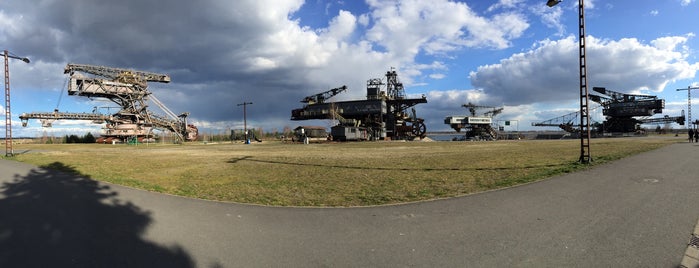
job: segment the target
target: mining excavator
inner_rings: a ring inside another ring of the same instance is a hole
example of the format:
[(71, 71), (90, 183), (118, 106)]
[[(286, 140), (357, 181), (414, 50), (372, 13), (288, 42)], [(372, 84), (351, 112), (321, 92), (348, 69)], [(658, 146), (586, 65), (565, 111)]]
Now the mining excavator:
[[(134, 138), (141, 140), (155, 138), (154, 129), (166, 130), (174, 133), (177, 142), (197, 140), (198, 130), (196, 126), (187, 123), (188, 112), (176, 115), (161, 102), (148, 90), (148, 82), (168, 83), (172, 80), (169, 75), (146, 72), (120, 68), (80, 64), (67, 64), (64, 70), (65, 74), (69, 75), (68, 90), (68, 95), (86, 97), (92, 99), (106, 99), (118, 105), (119, 112), (111, 114), (98, 113), (95, 109), (92, 113), (73, 113), (61, 112), (57, 109), (52, 112), (42, 112), (24, 113), (20, 115), (22, 125), (26, 126), (29, 119), (39, 119), (44, 127), (50, 127), (55, 120), (88, 120), (97, 123), (105, 123), (104, 132), (97, 141), (102, 143), (121, 142)], [(157, 115), (147, 109), (148, 100), (152, 101), (166, 113), (167, 117)]]
[[(498, 107), (477, 105), (470, 102), (461, 106), (467, 108), (470, 114), (469, 116), (449, 116), (445, 118), (444, 123), (448, 125), (458, 132), (461, 132), (462, 127), (466, 131), (464, 139), (471, 140), (492, 140), (497, 139), (497, 133), (492, 126), (493, 118), (504, 111), (504, 107)], [(478, 110), (486, 109), (487, 110), (480, 115), (478, 115)]]
[(426, 127), (423, 119), (417, 117), (414, 108), (410, 114), (407, 110), (418, 104), (427, 103), (427, 99), (424, 95), (420, 98), (407, 98), (403, 84), (399, 81), (397, 72), (392, 69), (386, 73), (385, 78), (374, 78), (367, 80), (367, 99), (335, 102), (327, 102), (330, 98), (346, 90), (346, 86), (331, 89), (320, 93), (305, 97), (301, 102), (306, 104), (302, 107), (291, 111), (291, 120), (299, 120), (332, 119), (340, 122), (331, 128), (331, 133), (333, 140), (412, 140), (417, 138), (421, 139), (426, 136)]
[[(603, 87), (593, 87), (593, 91), (601, 95), (589, 94), (590, 100), (599, 103), (599, 106), (591, 107), (590, 112), (602, 107), (602, 113), (605, 117), (605, 121), (598, 123), (591, 119), (593, 127), (596, 128), (596, 132), (601, 134), (608, 133), (638, 133), (642, 132), (640, 125), (645, 124), (665, 124), (676, 123), (680, 125), (684, 125), (685, 117), (683, 110), (679, 116), (650, 117), (654, 115), (661, 113), (665, 106), (665, 101), (655, 96), (650, 95), (628, 94), (607, 89)], [(557, 126), (568, 133), (579, 134), (580, 130), (580, 113), (577, 111), (565, 115), (540, 122), (531, 123), (534, 126)]]
[(662, 112), (665, 106), (665, 99), (660, 99), (656, 96), (649, 95), (629, 94), (619, 92), (607, 89), (603, 87), (593, 87), (593, 91), (601, 94), (599, 95), (590, 94), (590, 99), (600, 104), (603, 108), (603, 113), (605, 120), (602, 124), (602, 132), (607, 133), (626, 133), (640, 131), (640, 124), (657, 123), (676, 123), (684, 125), (685, 118), (684, 114), (673, 117), (668, 116), (657, 118), (649, 118), (649, 117)]

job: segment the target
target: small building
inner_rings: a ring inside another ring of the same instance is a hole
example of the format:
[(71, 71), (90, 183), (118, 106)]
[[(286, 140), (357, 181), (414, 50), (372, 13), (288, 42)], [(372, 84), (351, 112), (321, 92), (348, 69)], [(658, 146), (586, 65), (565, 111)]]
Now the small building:
[(307, 138), (311, 141), (324, 141), (328, 139), (328, 133), (326, 128), (321, 126), (299, 126), (294, 129), (294, 134), (293, 141), (302, 141)]
[(369, 135), (367, 129), (363, 127), (345, 126), (338, 125), (331, 128), (331, 133), (333, 140), (338, 141), (362, 141), (369, 140)]

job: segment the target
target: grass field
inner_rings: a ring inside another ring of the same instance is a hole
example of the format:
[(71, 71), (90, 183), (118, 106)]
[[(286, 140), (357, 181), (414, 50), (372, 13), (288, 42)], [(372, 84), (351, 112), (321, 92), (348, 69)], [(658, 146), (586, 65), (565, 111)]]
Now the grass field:
[[(15, 144), (15, 160), (46, 167), (67, 166), (69, 170), (97, 180), (158, 192), (214, 200), (284, 206), (358, 206), (386, 204), (451, 197), (530, 182), (561, 174), (588, 168), (588, 165), (578, 164), (579, 140), (533, 141), (457, 142), (380, 142), (313, 144), (308, 145), (271, 142), (248, 144), (124, 145), (73, 144), (51, 145)], [(682, 142), (682, 138), (667, 135), (639, 138), (595, 139), (590, 143), (594, 166), (673, 143)]]

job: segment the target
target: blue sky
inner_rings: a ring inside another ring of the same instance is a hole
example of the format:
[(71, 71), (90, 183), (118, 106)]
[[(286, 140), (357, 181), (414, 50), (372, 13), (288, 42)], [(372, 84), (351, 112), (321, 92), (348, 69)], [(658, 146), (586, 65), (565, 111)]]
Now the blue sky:
[[(130, 68), (171, 74), (172, 84), (150, 84), (151, 91), (174, 112), (191, 112), (190, 120), (206, 132), (221, 133), (230, 128), (242, 128), (242, 110), (234, 104), (245, 101), (254, 102), (248, 109), (248, 125), (270, 131), (306, 124), (324, 125), (329, 122), (295, 122), (289, 120), (291, 109), (300, 108), (302, 97), (347, 84), (349, 91), (337, 96), (338, 101), (364, 98), (366, 79), (382, 76), (391, 67), (396, 68), (408, 94), (427, 96), (428, 103), (416, 106), (418, 116), (425, 118), (429, 132), (447, 130), (443, 117), (467, 113), (460, 105), (469, 102), (506, 108), (498, 119), (519, 122), (509, 128), (534, 129), (530, 124), (576, 111), (578, 98), (577, 30), (577, 1), (565, 1), (553, 8), (546, 7), (544, 0), (457, 1), (438, 0), (432, 1), (405, 0), (329, 1), (308, 0), (176, 1), (164, 6), (156, 0), (136, 1), (45, 0), (38, 4), (20, 1), (0, 2), (0, 41), (14, 54), (29, 57), (33, 63), (11, 62), (13, 131), (15, 136), (38, 136), (44, 133), (99, 133), (100, 126), (78, 121), (54, 123), (54, 128), (44, 130), (36, 120), (23, 129), (17, 117), (23, 112), (60, 110), (74, 112), (91, 112), (95, 106), (106, 106), (103, 102), (67, 96), (63, 68), (68, 62)], [(699, 4), (693, 0), (643, 1), (616, 1), (586, 0), (587, 47), (589, 86), (602, 86), (615, 91), (657, 95), (666, 100), (665, 114), (674, 116), (686, 109), (687, 93), (674, 90), (697, 84), (699, 46), (695, 18), (699, 11)]]

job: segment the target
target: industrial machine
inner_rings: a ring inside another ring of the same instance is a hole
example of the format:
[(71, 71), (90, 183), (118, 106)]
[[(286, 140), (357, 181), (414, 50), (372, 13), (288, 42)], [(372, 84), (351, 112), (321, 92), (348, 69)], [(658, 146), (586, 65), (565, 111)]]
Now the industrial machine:
[[(466, 129), (464, 139), (469, 140), (492, 140), (497, 139), (497, 133), (492, 126), (493, 118), (504, 111), (504, 107), (483, 106), (474, 104), (470, 102), (461, 106), (468, 109), (470, 114), (471, 115), (463, 116), (447, 116), (443, 122), (448, 125), (458, 132), (462, 129)], [(481, 113), (479, 116), (477, 112), (480, 109), (486, 109), (486, 111)]]
[[(553, 127), (558, 127), (565, 131), (569, 133), (576, 134), (580, 134), (580, 128), (579, 121), (580, 123), (579, 115), (579, 111), (574, 112), (557, 117), (540, 122), (536, 122), (532, 123), (532, 126)], [(590, 125), (597, 126), (600, 124), (598, 122), (594, 122)], [(591, 109), (591, 111), (595, 110), (600, 107), (598, 106)]]
[(418, 104), (427, 102), (426, 97), (416, 98), (407, 98), (402, 84), (398, 79), (397, 71), (391, 70), (385, 74), (385, 82), (380, 78), (368, 79), (367, 84), (367, 96), (365, 100), (344, 101), (336, 102), (327, 102), (327, 100), (344, 91), (348, 88), (344, 86), (306, 97), (300, 102), (305, 103), (304, 108), (294, 109), (291, 113), (291, 120), (333, 119), (338, 121), (338, 125), (331, 127), (331, 135), (334, 140), (368, 140), (381, 139), (410, 140), (416, 138), (424, 138), (426, 134), (426, 127), (423, 119), (417, 117), (413, 107), (411, 114), (407, 110)]
[[(602, 113), (605, 117), (605, 121), (601, 123), (595, 122), (591, 125), (597, 129), (597, 133), (628, 133), (639, 132), (641, 124), (662, 124), (677, 123), (684, 126), (685, 116), (683, 110), (681, 116), (667, 116), (651, 118), (655, 114), (662, 113), (665, 104), (663, 99), (659, 99), (655, 96), (647, 95), (627, 94), (614, 91), (601, 87), (593, 87), (593, 90), (604, 95), (598, 95), (590, 94), (590, 99), (601, 105), (590, 109), (594, 110), (600, 107), (603, 109)], [(533, 126), (557, 126), (569, 133), (579, 134), (580, 128), (579, 124), (574, 122), (579, 122), (579, 111), (536, 123), (532, 123)]]
[[(105, 123), (104, 132), (97, 142), (103, 143), (120, 142), (135, 138), (141, 140), (154, 138), (153, 129), (171, 131), (179, 142), (197, 140), (198, 130), (194, 125), (187, 123), (188, 112), (177, 115), (170, 110), (147, 89), (147, 82), (169, 83), (171, 77), (167, 75), (119, 68), (79, 64), (68, 64), (65, 68), (64, 73), (69, 75), (68, 95), (80, 96), (92, 99), (106, 99), (118, 105), (119, 112), (111, 114), (98, 113), (97, 108), (91, 113), (73, 113), (59, 112), (57, 108), (52, 112), (26, 113), (21, 114), (22, 125), (26, 126), (29, 119), (39, 119), (44, 127), (50, 127), (55, 120), (88, 120), (97, 123)], [(148, 110), (147, 100), (152, 101), (164, 111), (168, 117), (157, 115)]]
[(603, 87), (593, 87), (593, 91), (603, 95), (598, 95), (590, 94), (590, 99), (600, 104), (603, 108), (603, 114), (606, 120), (603, 122), (601, 132), (608, 133), (623, 133), (634, 132), (640, 129), (640, 124), (649, 123), (670, 123), (675, 122), (684, 126), (685, 116), (683, 115), (675, 117), (649, 118), (649, 117), (662, 112), (665, 106), (665, 101), (655, 96), (647, 95), (627, 94), (609, 90)]

